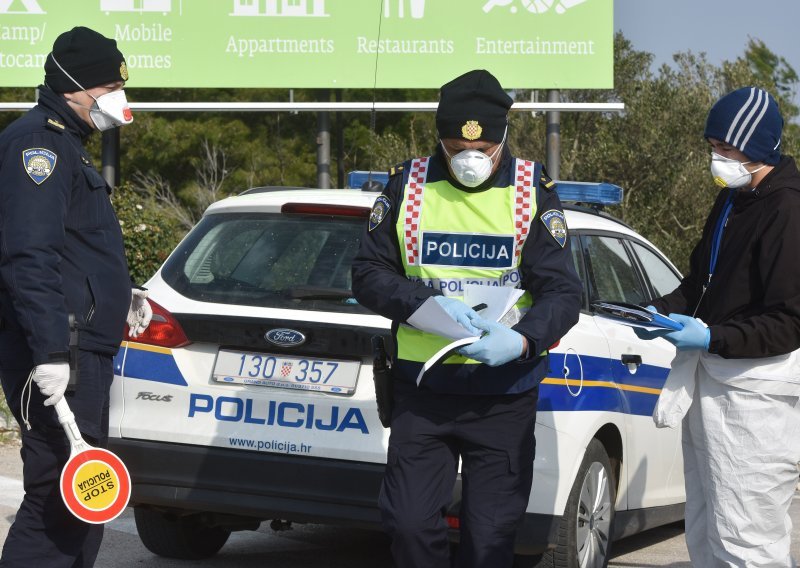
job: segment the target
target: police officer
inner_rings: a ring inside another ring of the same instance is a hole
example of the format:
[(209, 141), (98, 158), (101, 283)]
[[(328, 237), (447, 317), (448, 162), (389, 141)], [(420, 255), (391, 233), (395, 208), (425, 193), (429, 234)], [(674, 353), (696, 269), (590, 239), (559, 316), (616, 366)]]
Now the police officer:
[[(103, 528), (78, 521), (66, 509), (59, 494), (59, 476), (71, 449), (52, 407), (66, 394), (71, 366), (78, 369), (77, 385), (66, 396), (84, 438), (92, 445), (105, 446), (108, 430), (109, 391), (113, 376), (112, 360), (120, 344), (127, 318), (134, 336), (146, 328), (152, 313), (142, 290), (132, 293), (120, 226), (109, 199), (110, 189), (93, 165), (83, 143), (92, 132), (130, 123), (132, 118), (122, 87), (128, 78), (125, 60), (113, 41), (86, 27), (77, 27), (58, 36), (45, 63), (45, 84), (39, 87), (38, 105), (0, 133), (0, 375), (7, 402), (21, 427), (25, 496), (4, 544), (0, 565), (4, 568), (40, 567), (59, 568), (93, 566), (101, 542)], [(70, 355), (70, 315), (77, 325), (78, 347)]]
[(724, 95), (709, 110), (704, 135), (710, 146), (710, 175), (721, 189), (690, 259), (690, 270), (677, 289), (653, 302), (653, 307), (685, 324), (676, 332), (636, 332), (642, 338), (664, 337), (676, 346), (677, 354), (653, 416), (658, 426), (683, 426), (683, 451), (686, 491), (686, 542), (693, 566), (794, 567), (790, 554), (791, 524), (789, 509), (795, 493), (800, 448), (800, 265), (796, 249), (800, 240), (800, 173), (793, 157), (780, 154), (783, 120), (775, 99), (762, 88), (744, 87)]
[[(538, 386), (547, 369), (547, 350), (577, 322), (581, 301), (581, 286), (572, 264), (562, 205), (541, 164), (514, 158), (507, 147), (507, 115), (512, 102), (495, 77), (485, 70), (473, 70), (442, 86), (436, 119), (440, 142), (433, 156), (411, 160), (393, 169), (386, 190), (377, 198), (353, 266), (353, 292), (360, 303), (393, 321), (395, 388), (387, 466), (379, 500), (384, 526), (392, 538), (392, 555), (400, 567), (450, 567), (445, 511), (451, 501), (460, 456), (461, 460), (462, 495), (457, 566), (511, 566), (515, 533), (530, 497), (535, 444), (534, 433)], [(450, 340), (403, 325), (430, 297), (472, 334), (484, 336), (426, 372), (418, 389), (415, 380), (424, 362)], [(464, 286), (475, 284), (521, 288), (525, 292), (510, 314), (518, 316), (507, 325), (486, 320), (462, 301)]]

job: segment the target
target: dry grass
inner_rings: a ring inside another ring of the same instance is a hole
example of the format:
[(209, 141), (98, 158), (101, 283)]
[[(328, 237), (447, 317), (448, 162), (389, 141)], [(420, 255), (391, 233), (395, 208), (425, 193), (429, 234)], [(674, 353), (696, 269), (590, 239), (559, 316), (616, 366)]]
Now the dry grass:
[(6, 403), (5, 397), (0, 391), (0, 444), (5, 444), (18, 441), (20, 436), (18, 425)]

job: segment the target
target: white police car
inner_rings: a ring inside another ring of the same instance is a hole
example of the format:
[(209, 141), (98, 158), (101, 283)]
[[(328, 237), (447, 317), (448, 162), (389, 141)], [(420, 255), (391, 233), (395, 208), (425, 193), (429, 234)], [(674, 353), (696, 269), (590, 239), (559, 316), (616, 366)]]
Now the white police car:
[[(257, 188), (213, 204), (147, 285), (155, 314), (148, 331), (138, 339), (125, 341), (116, 359), (110, 421), (110, 448), (123, 458), (132, 475), (136, 525), (143, 543), (156, 554), (180, 558), (203, 558), (217, 553), (233, 530), (255, 528), (266, 519), (378, 526), (377, 500), (389, 434), (379, 423), (373, 393), (371, 336), (389, 336), (389, 321), (360, 306), (350, 294), (350, 264), (376, 193), (347, 190), (281, 190)], [(677, 287), (678, 271), (654, 246), (624, 224), (589, 207), (565, 207), (575, 266), (584, 283), (584, 303), (578, 324), (550, 352), (550, 372), (540, 386), (536, 431), (537, 446), (532, 495), (516, 543), (520, 555), (544, 554), (547, 566), (605, 566), (613, 539), (682, 518), (684, 497), (680, 431), (655, 429), (651, 415), (675, 350), (665, 341), (640, 342), (630, 328), (593, 313), (592, 301), (609, 300), (643, 304)], [(563, 201), (608, 201), (622, 192), (613, 185), (561, 183), (558, 188)], [(457, 541), (458, 490), (448, 519)]]

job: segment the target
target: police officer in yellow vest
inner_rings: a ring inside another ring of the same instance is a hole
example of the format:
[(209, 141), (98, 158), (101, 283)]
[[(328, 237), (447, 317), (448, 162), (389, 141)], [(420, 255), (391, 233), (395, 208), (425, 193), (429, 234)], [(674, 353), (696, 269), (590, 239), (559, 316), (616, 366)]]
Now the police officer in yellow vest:
[[(379, 500), (384, 526), (392, 538), (392, 554), (398, 567), (451, 567), (445, 512), (451, 500), (460, 457), (462, 488), (457, 566), (503, 567), (512, 565), (514, 533), (530, 499), (535, 443), (534, 432), (538, 387), (548, 368), (546, 352), (577, 322), (581, 303), (581, 285), (572, 264), (564, 214), (553, 184), (539, 163), (513, 158), (507, 147), (508, 112), (512, 102), (495, 77), (485, 70), (473, 70), (442, 86), (436, 119), (440, 142), (433, 156), (411, 160), (393, 169), (386, 190), (377, 198), (353, 268), (353, 292), (361, 304), (392, 320), (396, 346), (393, 354), (394, 398), (387, 466)], [(415, 383), (424, 362), (450, 340), (406, 326), (409, 318), (430, 298), (467, 330), (483, 337), (427, 371), (419, 387)], [(525, 292), (502, 324), (484, 319), (462, 300), (465, 286), (476, 285), (517, 287)]]

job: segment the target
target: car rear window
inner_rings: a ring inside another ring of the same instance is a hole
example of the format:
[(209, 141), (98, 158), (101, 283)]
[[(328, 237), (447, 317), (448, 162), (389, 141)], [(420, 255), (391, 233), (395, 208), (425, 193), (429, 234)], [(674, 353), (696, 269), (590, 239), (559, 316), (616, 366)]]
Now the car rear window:
[(266, 307), (369, 313), (366, 309), (358, 305), (351, 293), (351, 265), (358, 248), (364, 222), (362, 218), (326, 216), (289, 216), (276, 213), (238, 214), (215, 214), (204, 217), (175, 251), (162, 270), (162, 276), (167, 283), (182, 295), (198, 301)]

